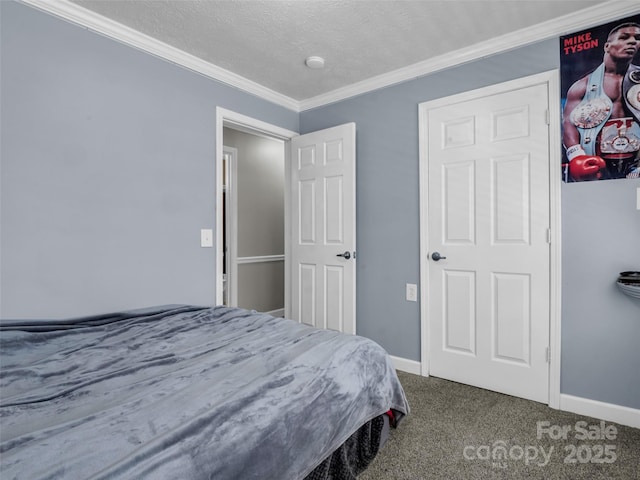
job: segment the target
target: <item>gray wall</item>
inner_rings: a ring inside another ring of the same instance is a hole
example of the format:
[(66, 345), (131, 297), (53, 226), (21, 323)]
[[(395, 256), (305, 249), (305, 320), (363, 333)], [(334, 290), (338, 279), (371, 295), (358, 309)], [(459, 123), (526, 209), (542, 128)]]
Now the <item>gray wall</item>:
[(176, 303), (211, 304), (215, 302), (215, 248), (200, 248), (200, 229), (215, 227), (215, 108), (220, 106), (297, 132), (298, 114), (18, 3), (1, 1), (1, 11), (1, 225), (0, 318), (11, 318), (75, 316), (157, 304)]
[(284, 142), (249, 134), (228, 128), (224, 128), (224, 144), (238, 149), (237, 167), (238, 223), (238, 256), (242, 257), (249, 256), (284, 255)]
[[(246, 257), (277, 255), (284, 255), (284, 157), (284, 142), (225, 128), (224, 133), (224, 145), (237, 148), (237, 172), (236, 183), (238, 203), (237, 208), (237, 257)], [(271, 311), (284, 308), (284, 261), (256, 263), (239, 265), (237, 278), (238, 294), (238, 306), (259, 311)]]
[(636, 209), (636, 192), (640, 185), (640, 180), (622, 180), (564, 184), (562, 190), (563, 253), (562, 318), (562, 355), (561, 392), (640, 409), (640, 300), (624, 294), (617, 288), (615, 281), (621, 271), (640, 270), (640, 210)]
[(270, 262), (246, 264), (242, 264), (238, 266), (238, 306), (249, 309), (265, 312), (271, 312), (275, 310), (284, 310), (284, 288), (285, 276), (284, 261), (279, 261), (275, 262)]
[[(300, 119), (301, 134), (348, 122), (356, 122), (357, 152), (357, 235), (358, 241), (357, 332), (377, 341), (393, 355), (420, 361), (420, 329), (419, 304), (405, 301), (405, 283), (419, 283), (419, 200), (418, 103), (542, 72), (559, 68), (558, 39), (552, 39), (329, 105), (302, 112)], [(622, 295), (613, 284), (619, 270), (640, 270), (640, 213), (635, 208), (635, 191), (640, 181), (625, 180), (565, 185), (562, 190), (563, 221), (562, 363), (561, 392), (596, 400), (640, 408), (640, 301)]]

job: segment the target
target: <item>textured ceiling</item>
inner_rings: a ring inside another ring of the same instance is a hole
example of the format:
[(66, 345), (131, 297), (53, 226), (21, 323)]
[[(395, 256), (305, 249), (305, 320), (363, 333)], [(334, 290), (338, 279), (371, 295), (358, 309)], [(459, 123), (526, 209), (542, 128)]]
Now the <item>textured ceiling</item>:
[[(286, 96), (299, 101), (313, 97), (455, 51), (471, 47), (480, 42), (558, 18), (604, 2), (581, 0), (496, 0), (443, 1), (427, 0), (301, 0), (295, 1), (261, 0), (72, 0), (79, 5)], [(309, 70), (303, 62), (310, 54), (325, 57), (326, 65), (323, 70)]]

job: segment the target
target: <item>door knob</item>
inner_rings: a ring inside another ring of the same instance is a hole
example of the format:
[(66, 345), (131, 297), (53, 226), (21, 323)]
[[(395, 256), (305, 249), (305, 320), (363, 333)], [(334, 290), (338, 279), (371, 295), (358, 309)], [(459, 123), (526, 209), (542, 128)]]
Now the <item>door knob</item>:
[(442, 259), (446, 259), (447, 257), (441, 255), (439, 252), (436, 251), (432, 253), (431, 257), (434, 261), (438, 261)]
[(349, 251), (345, 251), (345, 252), (341, 254), (337, 254), (336, 256), (338, 257), (342, 257), (346, 259), (347, 260), (351, 258), (351, 255)]

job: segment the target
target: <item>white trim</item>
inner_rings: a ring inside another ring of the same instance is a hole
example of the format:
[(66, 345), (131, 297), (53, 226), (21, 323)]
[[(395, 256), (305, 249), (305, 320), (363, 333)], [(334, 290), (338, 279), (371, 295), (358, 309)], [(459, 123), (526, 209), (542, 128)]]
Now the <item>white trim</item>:
[(550, 224), (552, 235), (550, 250), (549, 346), (551, 355), (551, 361), (549, 367), (549, 390), (548, 405), (553, 408), (559, 408), (560, 400), (560, 369), (561, 347), (560, 337), (561, 327), (561, 300), (560, 289), (561, 285), (560, 198), (560, 175), (556, 168), (560, 163), (559, 158), (561, 147), (559, 132), (560, 128), (559, 95), (559, 74), (557, 70), (553, 70), (434, 100), (419, 104), (419, 128), (420, 230), (420, 291), (421, 313), (420, 321), (421, 329), (421, 372), (424, 377), (429, 375), (429, 341), (430, 337), (428, 315), (429, 296), (428, 287), (428, 262), (426, 253), (429, 249), (428, 242), (428, 209), (422, 206), (428, 190), (428, 171), (427, 167), (428, 157), (426, 149), (427, 141), (426, 130), (428, 126), (428, 110), (440, 107), (535, 85), (546, 84), (548, 89), (549, 127), (549, 175)]
[(558, 107), (561, 103), (560, 98), (560, 84), (559, 71), (548, 72), (549, 104), (550, 108), (548, 116), (549, 122), (550, 198), (550, 300), (549, 309), (550, 320), (549, 343), (550, 360), (549, 371), (549, 407), (558, 409), (560, 404), (561, 366), (561, 318), (562, 296), (562, 280), (561, 233), (562, 229), (561, 214), (561, 186), (562, 180), (558, 167), (561, 163), (560, 157), (562, 149), (561, 134), (561, 115)]
[(417, 361), (407, 359), (390, 355), (389, 356), (391, 359), (395, 369), (405, 372), (417, 375), (421, 375), (421, 363)]
[(283, 308), (279, 309), (278, 309), (266, 312), (268, 314), (274, 317), (280, 317), (284, 318), (284, 315), (285, 309)]
[(223, 120), (225, 126), (239, 130), (248, 133), (277, 139), (287, 141), (296, 136), (299, 136), (299, 133), (262, 121), (234, 111), (217, 106), (215, 111)]
[(283, 316), (286, 318), (292, 318), (291, 277), (292, 277), (291, 264), (287, 259), (291, 259), (292, 239), (293, 237), (291, 223), (291, 199), (292, 195), (291, 180), (291, 164), (292, 160), (291, 143), (290, 139), (285, 143), (284, 156), (285, 167), (284, 170), (285, 181), (284, 196), (284, 211), (285, 225), (284, 239), (285, 265), (284, 306), (285, 310)]
[(299, 113), (299, 102), (253, 81), (213, 64), (108, 18), (67, 0), (20, 0), (24, 3), (43, 11), (130, 46), (233, 87), (237, 88)]
[(237, 244), (237, 207), (238, 203), (237, 190), (237, 166), (238, 152), (236, 148), (223, 145), (223, 158), (224, 154), (228, 154), (228, 158), (226, 172), (226, 210), (225, 214), (226, 222), (227, 250), (226, 254), (227, 284), (227, 306), (238, 307), (237, 288), (238, 279)]
[(275, 255), (255, 256), (241, 257), (237, 257), (236, 260), (238, 264), (244, 264), (261, 263), (272, 262), (285, 261), (285, 254), (280, 255)]
[(431, 336), (429, 323), (428, 306), (430, 305), (428, 272), (427, 266), (424, 257), (429, 250), (428, 239), (429, 230), (428, 227), (428, 209), (423, 207), (423, 202), (429, 190), (429, 180), (427, 164), (428, 158), (428, 154), (426, 150), (427, 142), (428, 111), (425, 104), (418, 104), (419, 152), (419, 237), (420, 251), (419, 255), (420, 275), (420, 317), (419, 321), (421, 336), (420, 340), (421, 352), (421, 375), (428, 377), (430, 370), (430, 363), (429, 340)]
[(596, 418), (617, 423), (635, 428), (640, 428), (640, 409), (622, 406), (565, 394), (561, 394), (559, 400), (560, 410)]
[(210, 63), (89, 10), (67, 0), (19, 0), (24, 3), (105, 36), (249, 93), (294, 111), (299, 112), (336, 102), (351, 97), (430, 74), (451, 67), (581, 29), (638, 13), (637, 1), (611, 0), (535, 26), (514, 32), (421, 62), (301, 101), (288, 97), (241, 76)]
[[(216, 155), (215, 160), (216, 208), (215, 212), (216, 224), (216, 304), (222, 304), (223, 296), (223, 275), (222, 270), (223, 254), (222, 250), (223, 240), (222, 236), (223, 228), (223, 218), (221, 206), (223, 189), (222, 182), (222, 161), (224, 145), (224, 127), (241, 128), (246, 132), (264, 135), (286, 141), (285, 152), (285, 181), (287, 181), (286, 173), (288, 169), (290, 155), (288, 153), (289, 148), (288, 143), (292, 137), (298, 136), (298, 133), (268, 123), (221, 107), (216, 107)], [(289, 278), (286, 259), (289, 250), (289, 235), (290, 229), (288, 212), (289, 207), (287, 203), (289, 198), (288, 191), (288, 182), (285, 186), (285, 309), (289, 301)]]
[[(557, 77), (557, 70), (552, 70), (543, 72), (516, 79), (498, 83), (491, 85), (435, 99), (420, 103), (419, 108), (423, 105), (429, 109), (441, 107), (502, 93), (511, 90), (517, 90), (519, 89), (550, 82), (555, 74)], [(551, 106), (555, 111), (557, 106)]]

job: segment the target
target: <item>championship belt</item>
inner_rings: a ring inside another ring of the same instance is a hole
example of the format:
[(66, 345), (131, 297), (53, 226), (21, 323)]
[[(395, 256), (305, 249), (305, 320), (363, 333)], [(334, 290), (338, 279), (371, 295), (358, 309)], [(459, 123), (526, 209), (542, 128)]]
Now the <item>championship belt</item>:
[(570, 118), (572, 122), (577, 128), (588, 129), (594, 128), (603, 123), (609, 117), (612, 107), (612, 101), (606, 96), (588, 100), (584, 100), (578, 105), (574, 109), (570, 114)]
[(622, 86), (623, 96), (626, 105), (629, 110), (634, 116), (636, 121), (640, 123), (640, 66), (631, 64), (628, 69), (623, 80)]
[(628, 154), (636, 152), (640, 150), (640, 126), (631, 116), (626, 118), (612, 119), (606, 122), (601, 131), (600, 142), (600, 151), (604, 154)]
[(604, 70), (604, 64), (602, 64), (590, 74), (587, 80), (587, 86), (585, 94), (581, 102), (574, 108), (569, 117), (580, 133), (580, 143), (587, 155), (595, 155), (596, 151), (596, 139), (605, 122), (610, 117), (613, 106), (613, 103), (603, 90)]

